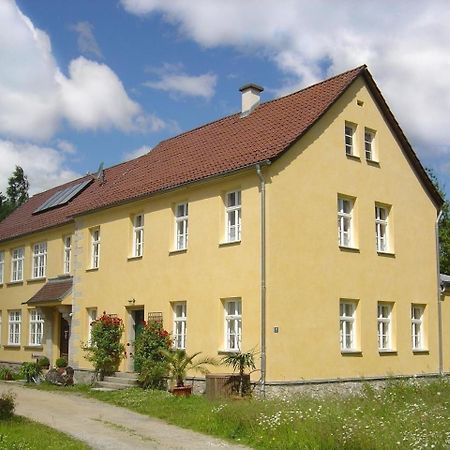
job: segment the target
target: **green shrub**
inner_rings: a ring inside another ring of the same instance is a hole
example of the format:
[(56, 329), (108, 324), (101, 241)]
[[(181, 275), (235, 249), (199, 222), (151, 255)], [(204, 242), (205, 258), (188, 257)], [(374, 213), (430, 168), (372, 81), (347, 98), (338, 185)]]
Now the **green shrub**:
[(3, 420), (11, 418), (14, 414), (15, 406), (15, 396), (16, 395), (11, 392), (5, 392), (1, 394), (0, 399), (0, 420)]
[(40, 367), (37, 363), (33, 362), (24, 362), (21, 367), (20, 372), (19, 372), (21, 377), (26, 379), (27, 383), (37, 379), (42, 372), (42, 367)]
[(144, 361), (141, 365), (140, 372), (138, 376), (138, 381), (141, 387), (145, 389), (156, 389), (163, 390), (167, 389), (167, 377), (169, 372), (167, 363), (163, 361), (153, 361), (149, 359)]
[(55, 363), (55, 364), (57, 368), (63, 368), (67, 367), (68, 364), (66, 358), (62, 357), (59, 358), (58, 357)]
[(43, 356), (39, 358), (37, 362), (38, 362), (39, 366), (43, 368), (48, 368), (50, 364), (50, 363), (49, 359), (45, 356)]
[(12, 370), (6, 367), (2, 367), (1, 369), (0, 367), (0, 380), (13, 380), (14, 378), (14, 374)]

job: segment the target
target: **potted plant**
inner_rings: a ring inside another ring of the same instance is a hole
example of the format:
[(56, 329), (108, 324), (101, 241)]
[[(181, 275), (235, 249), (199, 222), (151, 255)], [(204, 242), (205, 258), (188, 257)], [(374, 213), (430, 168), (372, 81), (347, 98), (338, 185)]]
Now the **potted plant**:
[(42, 374), (42, 369), (37, 363), (33, 362), (23, 362), (20, 371), (20, 377), (25, 378), (27, 383), (33, 382), (37, 383), (40, 375)]
[(190, 356), (186, 354), (185, 350), (179, 349), (171, 350), (161, 349), (161, 353), (167, 362), (169, 375), (171, 379), (175, 382), (175, 386), (170, 390), (174, 395), (181, 396), (189, 396), (192, 392), (192, 386), (185, 386), (184, 382), (187, 372), (191, 370), (197, 371), (203, 374), (209, 373), (209, 370), (204, 366), (209, 365), (217, 365), (217, 362), (213, 359), (208, 357), (194, 361), (201, 352), (197, 352)]
[[(247, 352), (241, 352), (241, 351), (230, 353), (222, 358), (222, 363), (228, 366), (232, 367), (234, 372), (238, 371), (238, 386), (237, 390), (240, 397), (242, 397), (250, 391), (250, 373), (257, 369), (254, 361), (255, 351), (251, 350)], [(247, 369), (249, 372), (247, 375), (245, 372)]]
[(55, 363), (56, 367), (58, 370), (58, 372), (63, 373), (68, 364), (66, 359), (62, 357), (59, 358), (58, 357)]
[(43, 369), (49, 369), (50, 363), (49, 359), (45, 356), (40, 356), (42, 357), (39, 357), (37, 362), (39, 366)]

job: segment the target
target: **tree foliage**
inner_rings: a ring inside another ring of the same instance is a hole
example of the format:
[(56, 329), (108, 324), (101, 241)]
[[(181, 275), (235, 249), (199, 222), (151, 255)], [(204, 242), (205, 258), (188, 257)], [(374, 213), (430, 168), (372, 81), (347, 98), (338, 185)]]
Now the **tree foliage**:
[(29, 181), (21, 166), (16, 166), (15, 170), (8, 180), (8, 186), (6, 192), (6, 196), (0, 191), (0, 221), (2, 220), (18, 207), (28, 200), (29, 196), (28, 192), (29, 188)]

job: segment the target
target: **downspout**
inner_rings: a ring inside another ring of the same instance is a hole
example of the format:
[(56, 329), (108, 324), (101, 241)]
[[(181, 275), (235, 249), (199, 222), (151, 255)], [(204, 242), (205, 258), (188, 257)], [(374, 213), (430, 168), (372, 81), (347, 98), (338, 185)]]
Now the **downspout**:
[(435, 230), (436, 252), (437, 281), (437, 298), (438, 328), (438, 347), (439, 369), (439, 373), (442, 377), (443, 373), (443, 355), (442, 316), (441, 284), (440, 279), (440, 256), (439, 233), (439, 222), (442, 216), (442, 210), (440, 210), (435, 223)]
[[(260, 368), (261, 372), (259, 384), (260, 383), (262, 396), (265, 397), (266, 373), (266, 194), (265, 187), (266, 181), (262, 173), (261, 166), (263, 164), (256, 164), (256, 172), (260, 182), (260, 266), (260, 352)], [(269, 165), (271, 161), (265, 161), (263, 165)]]

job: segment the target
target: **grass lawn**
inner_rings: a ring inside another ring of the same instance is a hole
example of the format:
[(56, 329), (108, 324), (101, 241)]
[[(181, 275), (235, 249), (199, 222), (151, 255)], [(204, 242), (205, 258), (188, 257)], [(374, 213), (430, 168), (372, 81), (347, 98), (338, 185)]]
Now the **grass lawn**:
[(11, 419), (5, 420), (0, 420), (0, 449), (3, 450), (68, 450), (86, 450), (90, 448), (84, 444), (72, 438), (65, 434), (40, 424), (28, 420), (20, 416), (16, 416)]
[(320, 398), (290, 395), (278, 400), (238, 400), (211, 402), (205, 398), (196, 396), (186, 399), (174, 397), (168, 393), (157, 391), (144, 391), (138, 388), (112, 392), (92, 392), (85, 386), (62, 388), (40, 386), (41, 389), (59, 390), (77, 392), (145, 414), (163, 419), (174, 424), (248, 445), (258, 449), (422, 449), (434, 449), (450, 448), (450, 379), (428, 382), (391, 381), (385, 389), (377, 391), (367, 385), (362, 394), (344, 397), (330, 395)]

